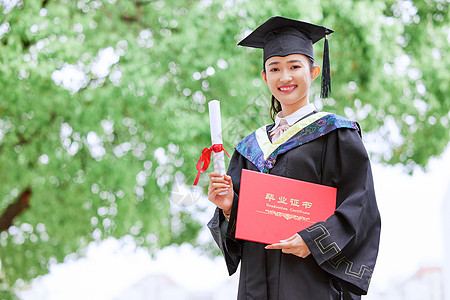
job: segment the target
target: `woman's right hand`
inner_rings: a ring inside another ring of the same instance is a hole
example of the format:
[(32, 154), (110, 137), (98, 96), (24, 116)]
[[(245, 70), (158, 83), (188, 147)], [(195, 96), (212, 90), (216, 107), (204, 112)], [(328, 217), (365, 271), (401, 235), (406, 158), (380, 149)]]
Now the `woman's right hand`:
[[(223, 210), (224, 213), (228, 215), (230, 214), (234, 196), (233, 187), (232, 181), (230, 176), (226, 175), (227, 174), (221, 175), (217, 172), (209, 173), (210, 183), (208, 189), (208, 199), (218, 207)], [(228, 192), (223, 195), (218, 195), (223, 192)]]

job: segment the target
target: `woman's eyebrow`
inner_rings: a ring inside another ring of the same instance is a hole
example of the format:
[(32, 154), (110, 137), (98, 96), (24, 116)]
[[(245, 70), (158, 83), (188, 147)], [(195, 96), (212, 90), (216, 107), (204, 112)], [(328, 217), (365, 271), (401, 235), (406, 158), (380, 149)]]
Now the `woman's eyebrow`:
[(295, 60), (291, 60), (287, 62), (289, 63), (299, 63), (306, 64), (301, 60), (293, 59)]
[[(301, 60), (295, 59), (292, 60), (290, 60), (286, 63), (300, 63), (304, 65), (306, 64)], [(277, 61), (273, 62), (272, 62), (267, 65), (269, 66), (279, 64), (281, 63)]]
[(279, 62), (272, 62), (268, 64), (268, 66), (275, 65), (275, 64), (279, 64)]

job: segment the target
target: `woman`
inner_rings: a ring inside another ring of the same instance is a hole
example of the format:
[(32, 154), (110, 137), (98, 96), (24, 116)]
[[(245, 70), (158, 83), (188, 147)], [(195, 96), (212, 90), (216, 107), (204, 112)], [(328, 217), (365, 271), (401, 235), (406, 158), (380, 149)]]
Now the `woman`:
[[(261, 74), (272, 94), (272, 113), (276, 115), (274, 124), (262, 127), (244, 139), (237, 145), (229, 166), (228, 175), (209, 173), (210, 181), (208, 192), (209, 200), (217, 206), (216, 213), (208, 225), (225, 258), (230, 275), (236, 271), (239, 261), (241, 265), (238, 299), (360, 299), (360, 295), (366, 294), (377, 256), (380, 230), (380, 218), (375, 198), (370, 164), (367, 153), (362, 143), (358, 124), (336, 115), (317, 112), (308, 99), (310, 84), (320, 73), (320, 67), (314, 64), (312, 44), (334, 31), (323, 27), (281, 17), (274, 17), (267, 21), (238, 44), (244, 46), (263, 48), (264, 56), (264, 68)], [(336, 211), (326, 222), (317, 223), (289, 237), (280, 237), (281, 242), (269, 245), (234, 238), (242, 168), (329, 186), (337, 188)], [(324, 68), (327, 72), (322, 75), (322, 96), (326, 97), (330, 88), (327, 41), (325, 41)]]

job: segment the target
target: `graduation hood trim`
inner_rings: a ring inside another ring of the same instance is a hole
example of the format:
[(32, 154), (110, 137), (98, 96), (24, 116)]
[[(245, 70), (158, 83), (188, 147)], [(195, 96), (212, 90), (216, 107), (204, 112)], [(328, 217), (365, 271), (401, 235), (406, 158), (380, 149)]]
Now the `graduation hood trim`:
[(255, 165), (259, 171), (266, 173), (275, 165), (277, 155), (284, 153), (294, 148), (302, 145), (329, 133), (334, 130), (341, 128), (351, 128), (359, 131), (359, 127), (357, 123), (346, 119), (340, 116), (333, 114), (323, 112), (312, 115), (296, 123), (292, 126), (278, 139), (273, 144), (269, 139), (267, 135), (266, 125), (261, 127), (251, 134), (243, 139), (239, 143), (235, 148), (238, 152)]

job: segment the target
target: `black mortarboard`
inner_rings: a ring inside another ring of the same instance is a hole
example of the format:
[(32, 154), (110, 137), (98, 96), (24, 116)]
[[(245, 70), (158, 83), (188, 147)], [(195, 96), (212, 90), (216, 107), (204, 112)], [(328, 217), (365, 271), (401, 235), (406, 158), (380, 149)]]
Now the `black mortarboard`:
[(325, 37), (324, 53), (323, 57), (321, 97), (326, 98), (331, 90), (330, 68), (327, 35), (333, 33), (333, 30), (320, 26), (292, 19), (277, 16), (269, 19), (257, 28), (245, 38), (237, 44), (243, 46), (263, 49), (264, 62), (269, 58), (275, 56), (286, 56), (292, 54), (302, 54), (314, 60), (313, 48), (313, 44)]

